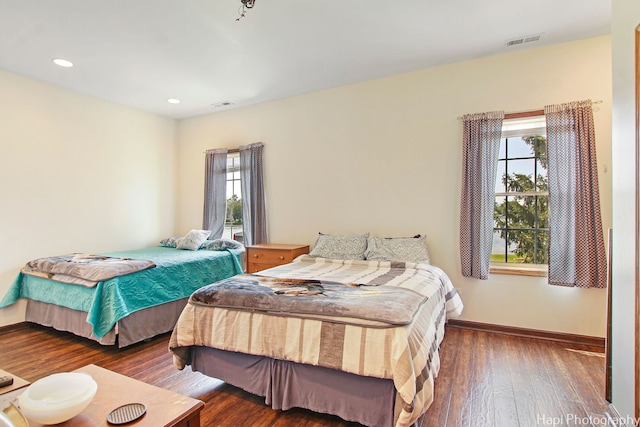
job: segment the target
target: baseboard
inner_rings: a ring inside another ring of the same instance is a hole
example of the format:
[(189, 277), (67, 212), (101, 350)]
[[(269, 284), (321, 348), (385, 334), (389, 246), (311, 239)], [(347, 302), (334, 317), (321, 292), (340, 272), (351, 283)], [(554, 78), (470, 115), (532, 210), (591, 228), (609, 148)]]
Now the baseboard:
[(534, 338), (566, 343), (579, 345), (583, 345), (600, 348), (604, 351), (605, 347), (605, 338), (572, 334), (559, 332), (555, 332), (540, 330), (484, 323), (456, 319), (452, 319), (447, 322), (448, 327), (504, 334), (529, 338)]

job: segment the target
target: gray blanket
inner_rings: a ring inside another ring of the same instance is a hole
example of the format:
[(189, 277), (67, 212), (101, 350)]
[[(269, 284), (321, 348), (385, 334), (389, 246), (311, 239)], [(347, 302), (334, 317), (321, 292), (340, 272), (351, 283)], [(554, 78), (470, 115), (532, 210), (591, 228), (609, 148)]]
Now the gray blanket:
[(98, 255), (76, 253), (68, 255), (40, 258), (29, 262), (21, 269), (22, 273), (61, 282), (93, 287), (99, 282), (155, 267), (155, 262), (141, 259), (121, 258)]
[(409, 324), (418, 310), (427, 298), (415, 291), (391, 286), (362, 286), (357, 284), (305, 279), (274, 278), (255, 275), (238, 275), (216, 283), (208, 285), (196, 291), (191, 297), (190, 302), (194, 304), (207, 305), (224, 308), (263, 312), (271, 314), (303, 315), (307, 318), (319, 316), (339, 317), (343, 323), (361, 324), (365, 323), (370, 326), (387, 327)]

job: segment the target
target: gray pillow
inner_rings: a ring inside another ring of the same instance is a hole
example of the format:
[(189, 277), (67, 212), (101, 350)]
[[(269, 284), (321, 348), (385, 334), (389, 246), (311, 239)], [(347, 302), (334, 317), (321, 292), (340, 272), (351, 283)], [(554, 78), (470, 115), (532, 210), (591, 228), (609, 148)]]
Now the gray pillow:
[(358, 260), (365, 260), (364, 256), (367, 246), (367, 239), (370, 233), (365, 233), (353, 235), (339, 236), (334, 236), (320, 233), (309, 256), (318, 257), (335, 259)]
[(177, 237), (172, 237), (166, 238), (160, 241), (161, 246), (176, 248), (179, 243), (182, 239), (182, 237), (176, 236)]
[(368, 239), (367, 249), (365, 255), (367, 260), (408, 262), (419, 263), (429, 263), (429, 257), (426, 242), (426, 236), (418, 235), (414, 237), (402, 238), (390, 238), (372, 237)]
[(205, 242), (207, 238), (211, 233), (211, 230), (192, 230), (178, 242), (176, 248), (190, 250), (194, 251), (199, 249), (201, 244)]
[(240, 242), (230, 239), (222, 238), (220, 239), (210, 240), (206, 240), (200, 247), (200, 249), (205, 250), (215, 250), (236, 249), (240, 249), (244, 247)]

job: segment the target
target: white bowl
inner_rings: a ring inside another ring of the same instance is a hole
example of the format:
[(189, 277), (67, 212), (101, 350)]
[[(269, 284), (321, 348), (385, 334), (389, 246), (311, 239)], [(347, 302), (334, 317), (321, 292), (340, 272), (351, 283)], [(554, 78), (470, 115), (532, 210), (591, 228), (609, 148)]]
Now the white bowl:
[(89, 374), (70, 372), (54, 374), (36, 381), (27, 388), (18, 398), (20, 410), (27, 418), (42, 424), (56, 424), (69, 420), (86, 408), (94, 397), (97, 390), (97, 384)]

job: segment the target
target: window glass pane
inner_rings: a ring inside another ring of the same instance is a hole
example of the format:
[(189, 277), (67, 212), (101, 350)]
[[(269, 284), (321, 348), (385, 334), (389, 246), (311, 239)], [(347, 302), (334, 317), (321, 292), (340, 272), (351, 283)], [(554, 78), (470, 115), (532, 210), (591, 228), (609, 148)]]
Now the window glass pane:
[(547, 166), (547, 158), (546, 153), (540, 153), (540, 154), (538, 157), (541, 166), (546, 172)]
[(509, 196), (507, 204), (507, 227), (520, 229), (525, 228), (536, 228), (537, 200), (537, 196)]
[(508, 191), (515, 191), (519, 192), (526, 191), (534, 191), (534, 185), (533, 179), (534, 173), (534, 159), (526, 159), (524, 160), (509, 160), (507, 163), (507, 171), (508, 175), (507, 186)]
[(523, 142), (529, 146), (533, 155), (534, 153), (536, 157), (542, 157), (546, 156), (546, 137), (539, 135), (531, 135), (527, 136), (522, 137)]
[(496, 196), (495, 200), (494, 209), (494, 228), (506, 228), (506, 215), (505, 204), (506, 196)]
[(548, 196), (544, 195), (545, 196), (537, 196), (538, 220), (538, 228), (548, 228)]
[(491, 260), (493, 262), (515, 262), (514, 260), (516, 256), (514, 253), (515, 246), (512, 241), (512, 232), (504, 231), (495, 231), (493, 237), (493, 242)]
[(496, 179), (495, 193), (501, 193), (506, 191), (505, 187), (505, 183), (504, 179), (506, 171), (506, 161), (498, 161)]
[(239, 155), (230, 154), (227, 158), (227, 207), (225, 227), (223, 237), (242, 241), (243, 237), (242, 232), (242, 207), (239, 165)]
[(532, 264), (543, 264), (547, 263), (547, 248), (548, 234), (546, 231), (534, 230), (518, 230), (509, 232), (510, 241), (512, 250), (508, 262)]
[(514, 243), (514, 239), (516, 232), (512, 231), (508, 231), (506, 234), (507, 252), (507, 262), (513, 263), (514, 262), (521, 262), (517, 260), (517, 256), (514, 251), (515, 251), (517, 247), (517, 243)]
[(537, 174), (537, 181), (536, 185), (537, 187), (537, 191), (548, 191), (548, 173), (546, 167), (546, 159), (541, 159), (536, 162)]
[(502, 138), (500, 141), (499, 154), (499, 159), (505, 159), (506, 157), (506, 138)]
[(509, 158), (532, 157), (534, 156), (534, 152), (531, 146), (523, 141), (523, 138), (519, 137), (508, 138), (508, 154)]
[(512, 246), (512, 252), (513, 256), (511, 257), (510, 262), (519, 263), (534, 263), (534, 254), (533, 245), (534, 247), (533, 239), (535, 232), (527, 230), (510, 231), (510, 235)]
[(537, 236), (538, 247), (536, 263), (539, 264), (548, 264), (548, 231), (542, 231), (538, 231)]
[(494, 231), (493, 235), (493, 239), (491, 261), (494, 262), (507, 262), (506, 249), (506, 240), (501, 237), (502, 233), (499, 231)]
[(505, 227), (510, 228), (519, 227), (518, 219), (521, 211), (521, 207), (517, 200), (518, 198), (513, 196), (509, 196), (505, 198), (504, 206), (500, 207), (504, 210), (506, 218), (506, 223)]

